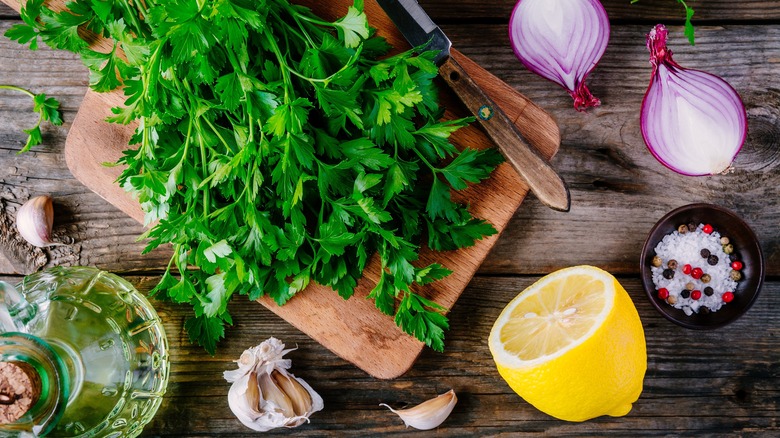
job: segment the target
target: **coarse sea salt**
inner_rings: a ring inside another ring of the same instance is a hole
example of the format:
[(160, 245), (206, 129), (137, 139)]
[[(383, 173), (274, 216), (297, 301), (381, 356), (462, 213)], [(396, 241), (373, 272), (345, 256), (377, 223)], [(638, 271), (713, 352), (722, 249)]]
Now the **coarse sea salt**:
[[(715, 230), (710, 235), (703, 231), (704, 224), (699, 224), (695, 231), (684, 233), (675, 231), (665, 236), (655, 247), (655, 254), (661, 258), (663, 264), (659, 267), (651, 266), (652, 277), (656, 290), (663, 288), (667, 289), (669, 293), (668, 303), (674, 307), (683, 310), (688, 316), (701, 311), (705, 308), (712, 312), (719, 310), (724, 304), (723, 294), (727, 292), (735, 292), (738, 283), (731, 278), (731, 261), (728, 254), (724, 252), (720, 241), (721, 235)], [(708, 284), (683, 273), (683, 267), (687, 264), (694, 268), (699, 267), (711, 278)], [(695, 300), (691, 297), (683, 298), (682, 294), (688, 283), (693, 283), (694, 289), (702, 292), (700, 299)], [(664, 278), (663, 274), (670, 260), (676, 260), (678, 264), (671, 279)], [(701, 250), (706, 248), (713, 255), (717, 256), (719, 262), (713, 266), (708, 263), (707, 259), (701, 256)], [(710, 287), (714, 290), (712, 295), (708, 296), (704, 293), (705, 287)]]

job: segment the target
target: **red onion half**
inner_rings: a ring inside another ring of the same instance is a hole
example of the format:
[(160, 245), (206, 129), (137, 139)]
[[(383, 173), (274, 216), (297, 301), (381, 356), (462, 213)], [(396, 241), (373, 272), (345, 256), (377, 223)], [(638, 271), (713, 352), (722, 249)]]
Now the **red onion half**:
[(668, 30), (660, 23), (647, 36), (647, 46), (651, 53), (650, 60), (653, 67), (652, 79), (643, 101), (641, 113), (641, 128), (644, 140), (652, 154), (665, 166), (683, 175), (698, 176), (715, 174), (727, 171), (746, 140), (747, 132), (747, 116), (745, 107), (738, 93), (724, 80), (714, 75), (697, 70), (683, 68), (672, 59), (672, 52), (666, 45)]
[(598, 0), (519, 0), (514, 8), (509, 25), (509, 37), (516, 55), (529, 70), (560, 85), (569, 91), (574, 100), (574, 107), (580, 111), (600, 105), (600, 100), (594, 97), (584, 83), (586, 77), (594, 68), (605, 52), (609, 39), (610, 27), (606, 11)]

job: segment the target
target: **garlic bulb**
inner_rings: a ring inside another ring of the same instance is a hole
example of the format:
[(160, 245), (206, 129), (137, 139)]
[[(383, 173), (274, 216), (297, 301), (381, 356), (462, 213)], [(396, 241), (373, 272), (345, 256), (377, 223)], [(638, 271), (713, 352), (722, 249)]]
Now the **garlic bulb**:
[(272, 337), (257, 346), (244, 351), (237, 363), (238, 369), (224, 372), (224, 378), (232, 384), (228, 394), (229, 406), (238, 419), (246, 426), (256, 431), (264, 432), (279, 427), (295, 427), (309, 421), (309, 417), (312, 413), (322, 410), (324, 406), (322, 398), (303, 380), (287, 372), (291, 365), (291, 361), (282, 357), (293, 349), (284, 350), (284, 344), (279, 340)]
[(19, 233), (27, 242), (37, 247), (45, 247), (49, 246), (62, 245), (51, 240), (51, 233), (53, 225), (53, 205), (52, 198), (47, 195), (43, 195), (34, 197), (25, 202), (18, 211), (16, 217), (16, 226)]
[(446, 393), (442, 394), (435, 398), (426, 401), (412, 408), (399, 410), (395, 410), (386, 404), (380, 404), (380, 406), (385, 406), (400, 417), (408, 428), (409, 426), (421, 430), (429, 430), (437, 427), (449, 416), (457, 402), (457, 398), (453, 389)]

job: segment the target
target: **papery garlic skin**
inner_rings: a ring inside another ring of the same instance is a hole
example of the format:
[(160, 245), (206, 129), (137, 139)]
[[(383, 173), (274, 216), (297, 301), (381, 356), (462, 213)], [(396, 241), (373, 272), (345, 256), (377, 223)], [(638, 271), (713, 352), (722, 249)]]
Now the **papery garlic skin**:
[(414, 407), (400, 410), (395, 410), (386, 404), (380, 404), (399, 416), (404, 422), (407, 428), (411, 426), (416, 429), (423, 430), (428, 430), (436, 428), (446, 420), (454, 408), (457, 402), (457, 397), (452, 389), (446, 393), (442, 394), (435, 398), (426, 401)]
[(310, 415), (323, 409), (324, 405), (322, 398), (303, 380), (287, 372), (291, 365), (291, 361), (282, 357), (293, 349), (285, 350), (282, 342), (272, 337), (257, 346), (245, 351), (237, 362), (239, 369), (224, 372), (224, 378), (232, 384), (228, 394), (228, 400), (230, 408), (242, 424), (256, 431), (264, 432), (281, 427), (296, 427), (308, 421)]
[(51, 197), (47, 195), (40, 195), (32, 198), (25, 202), (18, 211), (16, 217), (16, 226), (19, 233), (28, 243), (37, 247), (45, 247), (59, 244), (51, 241), (51, 233), (53, 226), (53, 202)]

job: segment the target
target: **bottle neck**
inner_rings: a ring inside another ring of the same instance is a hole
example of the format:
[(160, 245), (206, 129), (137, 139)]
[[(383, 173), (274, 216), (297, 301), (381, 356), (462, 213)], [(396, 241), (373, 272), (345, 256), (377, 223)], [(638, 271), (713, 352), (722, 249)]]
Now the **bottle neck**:
[(66, 364), (53, 348), (46, 342), (32, 335), (16, 332), (0, 333), (0, 432), (6, 432), (12, 436), (26, 432), (39, 436), (44, 436), (54, 428), (64, 412), (66, 407), (70, 390), (70, 377)]

